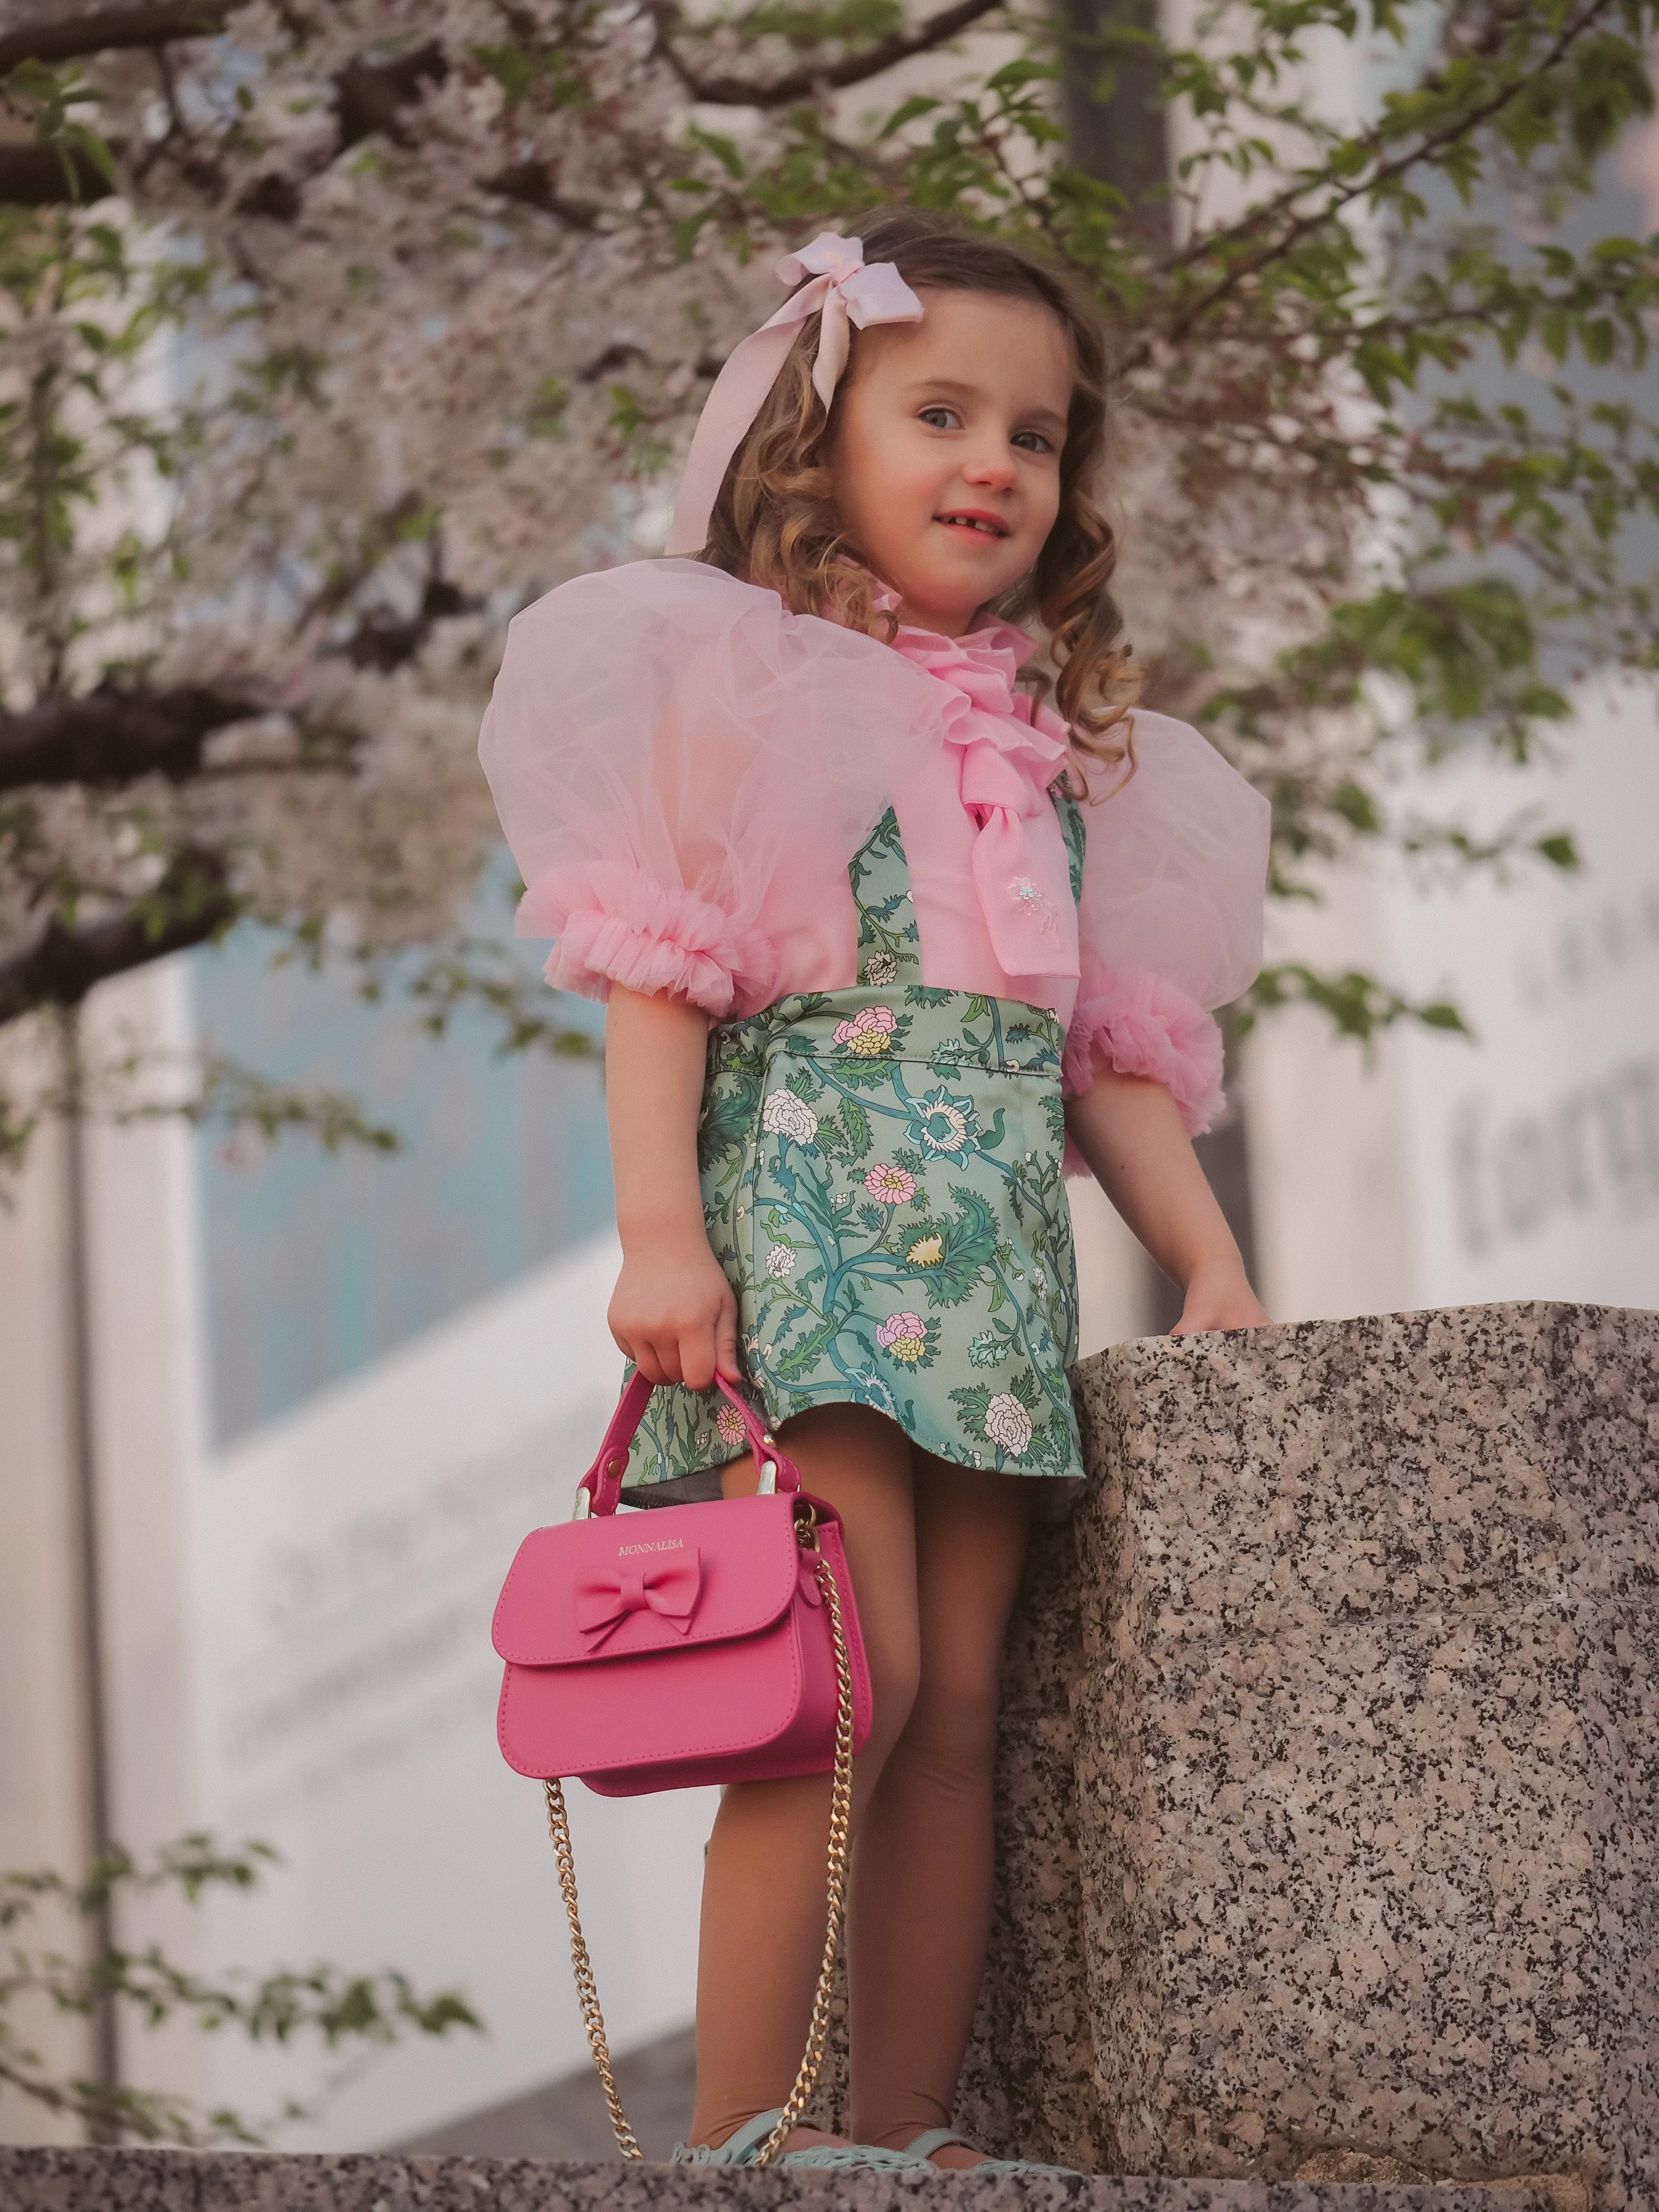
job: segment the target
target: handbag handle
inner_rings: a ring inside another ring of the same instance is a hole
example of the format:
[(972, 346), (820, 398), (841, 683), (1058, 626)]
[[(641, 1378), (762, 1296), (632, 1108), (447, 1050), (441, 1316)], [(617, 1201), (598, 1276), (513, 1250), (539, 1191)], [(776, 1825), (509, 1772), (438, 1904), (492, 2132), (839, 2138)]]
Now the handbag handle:
[[(578, 1486), (574, 1518), (613, 1515), (617, 1510), (628, 1453), (654, 1386), (636, 1370), (619, 1401), (593, 1462)], [(801, 1486), (799, 1471), (741, 1394), (722, 1376), (716, 1374), (715, 1384), (741, 1418), (760, 1472), (762, 1492), (797, 1493)]]

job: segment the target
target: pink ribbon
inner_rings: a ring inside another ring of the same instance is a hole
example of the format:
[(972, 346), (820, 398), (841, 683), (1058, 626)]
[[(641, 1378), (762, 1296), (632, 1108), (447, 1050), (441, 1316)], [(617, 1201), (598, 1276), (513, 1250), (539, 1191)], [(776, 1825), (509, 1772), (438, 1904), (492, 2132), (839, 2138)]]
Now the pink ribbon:
[[(1033, 650), (1032, 641), (1008, 623), (995, 623), (961, 638), (949, 639), (904, 625), (898, 629), (895, 648), (958, 695), (945, 718), (945, 739), (960, 749), (958, 792), (964, 809), (978, 826), (970, 860), (977, 900), (997, 961), (1008, 976), (1054, 978), (1079, 975), (1076, 919), (1063, 841), (1054, 833), (1049, 787), (1066, 761), (1067, 728), (1052, 712), (1014, 694), (1017, 669)], [(1032, 836), (1032, 823), (1042, 823), (1048, 835)]]
[(594, 1650), (631, 1613), (648, 1609), (669, 1620), (682, 1635), (687, 1634), (701, 1589), (700, 1554), (695, 1547), (673, 1558), (617, 1559), (614, 1574), (590, 1571), (577, 1577), (574, 1587), (576, 1626)]
[(851, 348), (849, 322), (861, 329), (877, 323), (921, 320), (922, 305), (891, 262), (865, 264), (861, 240), (826, 232), (776, 264), (781, 282), (802, 285), (767, 322), (735, 345), (714, 383), (694, 432), (665, 545), (670, 556), (696, 553), (707, 541), (709, 520), (731, 459), (775, 382), (800, 324), (818, 309), (823, 310), (812, 382), (827, 413)]
[(1049, 880), (1051, 872), (1027, 835), (1024, 823), (1053, 805), (1029, 767), (988, 737), (974, 738), (963, 745), (959, 787), (963, 804), (980, 825), (970, 855), (976, 894), (999, 964), (1009, 977), (1078, 975), (1079, 965), (1075, 939), (1062, 922), (1061, 894), (1070, 904), (1069, 881), (1062, 887)]

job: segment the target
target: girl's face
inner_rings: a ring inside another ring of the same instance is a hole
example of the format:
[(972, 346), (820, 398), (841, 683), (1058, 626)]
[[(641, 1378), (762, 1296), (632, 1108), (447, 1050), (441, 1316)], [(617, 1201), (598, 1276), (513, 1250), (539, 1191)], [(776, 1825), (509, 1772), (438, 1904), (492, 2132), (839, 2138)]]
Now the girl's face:
[(1058, 515), (1060, 459), (1075, 371), (1069, 337), (1055, 316), (1039, 302), (929, 288), (921, 293), (926, 313), (919, 324), (877, 325), (856, 336), (830, 463), (838, 512), (861, 556), (900, 595), (900, 621), (952, 637), (971, 627), (976, 611), (1019, 582), (1032, 567)]

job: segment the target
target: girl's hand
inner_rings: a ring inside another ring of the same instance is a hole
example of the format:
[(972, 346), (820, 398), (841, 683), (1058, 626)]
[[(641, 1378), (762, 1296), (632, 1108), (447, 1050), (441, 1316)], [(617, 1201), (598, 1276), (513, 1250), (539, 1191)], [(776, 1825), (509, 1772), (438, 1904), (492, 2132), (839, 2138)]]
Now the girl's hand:
[(1177, 1335), (1214, 1330), (1245, 1328), (1268, 1324), (1269, 1318), (1251, 1288), (1236, 1251), (1196, 1267), (1187, 1282), (1182, 1316), (1171, 1333)]
[(1237, 1246), (1194, 1154), (1172, 1097), (1163, 1085), (1100, 1069), (1090, 1091), (1066, 1103), (1066, 1127), (1121, 1215), (1166, 1274), (1184, 1287), (1184, 1307), (1175, 1334), (1261, 1326), (1270, 1320), (1250, 1286)]
[(617, 1344), (653, 1384), (683, 1383), (699, 1390), (711, 1387), (716, 1370), (734, 1381), (738, 1378), (736, 1301), (729, 1283), (700, 1227), (685, 1231), (639, 1237), (625, 1244), (623, 1263), (608, 1311), (608, 1325)]
[(617, 1198), (617, 1220), (625, 1259), (607, 1315), (613, 1339), (650, 1382), (708, 1389), (718, 1370), (734, 1380), (738, 1377), (736, 1297), (708, 1242), (698, 1174), (696, 1137), (708, 1025), (705, 1014), (681, 1002), (617, 987), (611, 991), (606, 1024), (606, 1091)]

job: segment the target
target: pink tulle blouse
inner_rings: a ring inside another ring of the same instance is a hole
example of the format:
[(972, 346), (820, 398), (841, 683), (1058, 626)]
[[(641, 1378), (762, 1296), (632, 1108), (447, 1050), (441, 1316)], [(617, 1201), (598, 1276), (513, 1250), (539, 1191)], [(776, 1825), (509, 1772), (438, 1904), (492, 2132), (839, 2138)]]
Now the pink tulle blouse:
[[(1001, 623), (956, 640), (902, 629), (893, 647), (822, 618), (790, 614), (777, 596), (693, 561), (661, 559), (573, 579), (516, 616), (480, 737), (480, 755), (525, 884), (518, 933), (557, 939), (545, 972), (553, 986), (604, 999), (612, 984), (684, 998), (717, 1021), (754, 1013), (789, 993), (845, 988), (859, 981), (848, 862), (890, 805), (908, 861), (924, 982), (1042, 1005), (1067, 1026), (1063, 1083), (1068, 1097), (1087, 1091), (1102, 1063), (1166, 1084), (1192, 1131), (1207, 1127), (1220, 1102), (1221, 1039), (1210, 1010), (1238, 997), (1260, 968), (1268, 805), (1188, 725), (1136, 709), (1134, 775), (1087, 805), (1083, 896), (1073, 903), (1060, 825), (1048, 790), (1067, 760), (1066, 726), (1013, 686), (1031, 641)], [(1091, 793), (1117, 780), (1094, 769)]]

